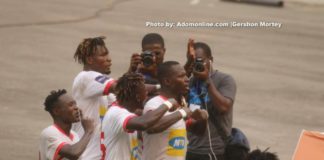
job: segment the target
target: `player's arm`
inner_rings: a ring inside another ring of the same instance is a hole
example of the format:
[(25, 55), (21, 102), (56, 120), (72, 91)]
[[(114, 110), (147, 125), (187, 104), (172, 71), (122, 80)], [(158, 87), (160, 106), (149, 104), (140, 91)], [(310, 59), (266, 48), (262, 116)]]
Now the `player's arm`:
[(72, 145), (66, 144), (65, 144), (59, 152), (59, 155), (62, 157), (66, 157), (72, 160), (77, 160), (84, 151), (90, 140), (92, 136), (92, 134), (94, 130), (94, 121), (91, 119), (86, 118), (82, 118), (81, 122), (85, 132), (80, 141)]
[(159, 121), (168, 110), (176, 110), (174, 109), (178, 107), (178, 104), (175, 99), (171, 99), (167, 100), (156, 109), (152, 111), (147, 112), (141, 116), (137, 116), (133, 118), (130, 119), (127, 124), (126, 127), (127, 130), (145, 130), (147, 129)]
[(82, 87), (86, 88), (85, 89), (83, 92), (83, 94), (87, 97), (95, 97), (104, 95), (108, 95), (110, 93), (114, 93), (115, 91), (116, 82), (114, 79), (102, 74), (96, 73), (90, 72), (92, 73), (88, 73), (83, 80), (84, 82)]
[(181, 109), (166, 116), (165, 116), (162, 118), (154, 125), (147, 130), (147, 133), (151, 134), (155, 133), (159, 133), (165, 130), (175, 123), (181, 119), (191, 115), (191, 110), (186, 107), (185, 107)]
[(148, 92), (148, 95), (152, 94), (157, 93), (160, 88), (161, 88), (160, 84), (155, 85), (149, 84), (145, 84), (145, 87)]
[(197, 109), (192, 113), (191, 117), (186, 120), (186, 126), (187, 130), (197, 135), (203, 135), (206, 129), (207, 125), (208, 116), (208, 112), (205, 110)]

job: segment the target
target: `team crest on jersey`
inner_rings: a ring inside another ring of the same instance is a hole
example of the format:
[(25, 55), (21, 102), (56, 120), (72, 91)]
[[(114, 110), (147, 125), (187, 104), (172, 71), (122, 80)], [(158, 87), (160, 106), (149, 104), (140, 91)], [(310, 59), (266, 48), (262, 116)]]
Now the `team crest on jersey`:
[(185, 135), (186, 137), (186, 130), (184, 129), (175, 129), (171, 130), (168, 138), (169, 138), (167, 150), (167, 155), (172, 156), (185, 156), (185, 152), (186, 140)]
[(98, 76), (94, 79), (98, 82), (104, 84), (109, 78), (105, 76), (101, 75), (99, 76)]

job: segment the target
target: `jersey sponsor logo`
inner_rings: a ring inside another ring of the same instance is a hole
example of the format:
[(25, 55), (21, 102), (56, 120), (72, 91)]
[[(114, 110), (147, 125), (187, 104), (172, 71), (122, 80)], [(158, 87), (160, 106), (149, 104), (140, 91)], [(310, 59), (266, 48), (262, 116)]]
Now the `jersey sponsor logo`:
[(103, 84), (109, 79), (111, 79), (105, 76), (101, 75), (99, 77), (98, 75), (95, 79), (96, 81)]
[(172, 156), (185, 156), (186, 140), (186, 130), (184, 129), (171, 129), (169, 135), (168, 140), (167, 155)]
[(169, 141), (169, 146), (171, 146), (175, 149), (184, 149), (185, 141), (184, 137), (176, 137), (174, 138)]

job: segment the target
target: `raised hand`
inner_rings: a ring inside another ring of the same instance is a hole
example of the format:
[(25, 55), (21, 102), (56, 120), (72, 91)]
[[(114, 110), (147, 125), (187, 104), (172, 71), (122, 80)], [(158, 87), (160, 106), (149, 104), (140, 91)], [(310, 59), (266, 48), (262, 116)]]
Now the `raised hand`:
[(95, 128), (94, 124), (94, 120), (87, 117), (83, 117), (82, 112), (80, 109), (81, 121), (81, 123), (83, 128), (85, 132), (86, 134), (86, 132), (91, 133), (94, 131), (94, 126)]
[(129, 72), (136, 72), (138, 69), (140, 63), (141, 65), (142, 59), (141, 57), (140, 54), (137, 53), (133, 53), (131, 59), (129, 68)]
[(187, 48), (187, 61), (191, 63), (193, 63), (195, 59), (195, 53), (194, 44), (194, 40), (190, 38), (188, 41)]

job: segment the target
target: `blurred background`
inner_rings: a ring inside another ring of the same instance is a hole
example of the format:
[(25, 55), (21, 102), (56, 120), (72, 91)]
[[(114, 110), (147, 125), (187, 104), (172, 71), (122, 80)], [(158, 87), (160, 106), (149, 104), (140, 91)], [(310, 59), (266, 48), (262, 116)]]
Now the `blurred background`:
[[(186, 60), (186, 46), (188, 38), (207, 43), (211, 46), (214, 58), (214, 68), (230, 74), (234, 77), (237, 83), (238, 89), (234, 106), (234, 126), (244, 131), (249, 139), (252, 149), (259, 148), (263, 150), (270, 146), (270, 152), (276, 152), (282, 160), (289, 160), (292, 156), (302, 129), (323, 131), (324, 91), (324, 0), (286, 0), (283, 7), (276, 7), (212, 0), (122, 0), (118, 1), (100, 0), (0, 0), (0, 74), (1, 78), (0, 89), (0, 159), (12, 160), (21, 159), (37, 159), (40, 131), (53, 123), (50, 115), (44, 111), (43, 101), (52, 89), (66, 88), (70, 93), (73, 80), (77, 73), (82, 70), (82, 66), (74, 62), (73, 55), (79, 43), (86, 37), (107, 36), (106, 42), (113, 61), (112, 70), (112, 76), (117, 79), (128, 69), (131, 53), (141, 52), (141, 39), (146, 33), (157, 32), (165, 38), (166, 51), (165, 60), (177, 60), (183, 64)], [(258, 22), (262, 21), (282, 23), (281, 28), (269, 27), (222, 27), (218, 28), (206, 27), (179, 27), (175, 28), (153, 27), (146, 27), (146, 22), (166, 22)]]

